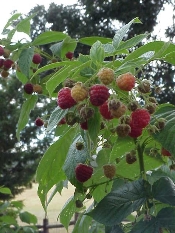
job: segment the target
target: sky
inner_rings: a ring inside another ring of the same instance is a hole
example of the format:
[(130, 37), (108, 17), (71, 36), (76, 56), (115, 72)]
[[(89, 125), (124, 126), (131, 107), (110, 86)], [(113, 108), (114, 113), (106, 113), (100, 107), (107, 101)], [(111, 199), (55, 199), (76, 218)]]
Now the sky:
[[(3, 28), (8, 20), (11, 16), (11, 12), (15, 10), (19, 13), (25, 14), (29, 12), (32, 8), (38, 4), (39, 5), (45, 5), (46, 10), (49, 6), (51, 2), (53, 2), (57, 4), (71, 5), (76, 3), (78, 1), (76, 0), (31, 0), (23, 2), (23, 4), (21, 0), (10, 1), (10, 2), (5, 0), (1, 5), (1, 9), (3, 9), (1, 12), (0, 31), (1, 34)], [(172, 23), (173, 7), (171, 6), (166, 6), (165, 9), (165, 11), (160, 13), (158, 17), (158, 20), (159, 24), (156, 28), (155, 30), (155, 34), (166, 40), (164, 37), (165, 28), (167, 28), (167, 24), (168, 25)]]

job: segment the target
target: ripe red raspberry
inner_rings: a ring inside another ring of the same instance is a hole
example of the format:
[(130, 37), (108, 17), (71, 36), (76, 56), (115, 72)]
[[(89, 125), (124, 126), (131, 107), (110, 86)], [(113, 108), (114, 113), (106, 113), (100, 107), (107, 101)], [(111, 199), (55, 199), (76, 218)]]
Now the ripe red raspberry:
[(97, 84), (92, 86), (91, 87), (89, 93), (90, 97), (90, 101), (92, 105), (96, 106), (100, 106), (101, 105), (108, 99), (110, 95), (109, 90), (105, 85)]
[(161, 148), (161, 154), (164, 156), (168, 156), (168, 157), (172, 156), (170, 152), (164, 148)]
[(131, 113), (131, 121), (133, 125), (137, 125), (138, 128), (144, 128), (149, 124), (150, 120), (150, 114), (147, 109), (137, 109)]
[(128, 73), (123, 74), (117, 77), (116, 79), (116, 83), (118, 87), (122, 90), (127, 91), (131, 91), (134, 86), (135, 86), (135, 82), (136, 80), (135, 76), (128, 72)]
[(116, 166), (112, 164), (105, 164), (107, 165), (103, 165), (103, 168), (104, 174), (107, 178), (111, 179), (115, 176), (116, 170)]
[(32, 62), (35, 64), (40, 64), (42, 60), (42, 58), (40, 54), (37, 53), (33, 55)]
[(88, 125), (87, 121), (80, 123), (80, 127), (84, 130), (88, 130)]
[(15, 63), (10, 59), (6, 59), (5, 61), (4, 59), (3, 65), (5, 70), (7, 70), (11, 68), (13, 63)]
[(76, 104), (76, 101), (72, 98), (71, 93), (71, 89), (67, 87), (65, 87), (59, 90), (61, 91), (58, 92), (58, 96), (57, 103), (60, 108), (65, 109), (70, 108)]
[(78, 102), (82, 101), (88, 97), (88, 93), (87, 88), (82, 84), (84, 83), (78, 82), (77, 82), (71, 90), (71, 95), (73, 99), (77, 102)]
[(44, 121), (39, 117), (37, 117), (35, 121), (35, 125), (40, 127), (41, 126), (45, 125), (44, 124)]
[(0, 48), (0, 56), (4, 55), (4, 49), (1, 45)]
[(78, 181), (83, 183), (84, 182), (85, 182), (90, 179), (93, 173), (93, 169), (92, 167), (85, 164), (80, 163), (80, 164), (77, 165), (75, 169), (75, 172), (76, 178)]
[(74, 54), (73, 52), (67, 52), (65, 56), (67, 56), (65, 57), (71, 60), (73, 58)]
[(131, 130), (129, 134), (128, 135), (133, 138), (135, 138), (139, 137), (142, 133), (142, 128), (140, 128), (136, 125), (135, 125), (131, 122), (130, 124)]
[(104, 118), (108, 120), (113, 119), (113, 117), (110, 111), (108, 106), (108, 102), (106, 100), (106, 102), (102, 104), (99, 108), (100, 113)]
[(100, 69), (98, 73), (97, 72), (97, 76), (101, 82), (105, 85), (108, 85), (109, 84), (114, 80), (115, 74), (113, 70), (109, 68), (105, 67), (105, 68)]
[(24, 85), (24, 91), (28, 94), (32, 94), (33, 92), (33, 84), (29, 83), (28, 83)]

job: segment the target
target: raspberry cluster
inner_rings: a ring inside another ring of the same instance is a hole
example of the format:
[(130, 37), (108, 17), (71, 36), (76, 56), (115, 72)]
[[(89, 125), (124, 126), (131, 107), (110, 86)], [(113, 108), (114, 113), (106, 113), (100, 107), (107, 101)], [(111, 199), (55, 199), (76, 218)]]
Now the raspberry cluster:
[(7, 78), (9, 76), (9, 72), (11, 68), (14, 69), (15, 67), (14, 61), (11, 59), (10, 58), (10, 54), (11, 54), (10, 50), (7, 50), (9, 49), (2, 47), (4, 46), (0, 46), (0, 69), (1, 77), (3, 78)]

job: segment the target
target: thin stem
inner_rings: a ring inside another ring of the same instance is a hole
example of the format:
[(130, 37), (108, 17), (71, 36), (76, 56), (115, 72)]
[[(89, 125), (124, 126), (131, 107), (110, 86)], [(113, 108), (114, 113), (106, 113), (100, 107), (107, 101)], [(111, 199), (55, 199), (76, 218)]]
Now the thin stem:
[(141, 147), (139, 143), (137, 147), (139, 161), (140, 173), (142, 175), (146, 174), (145, 173), (144, 161), (143, 156), (143, 150), (142, 145)]

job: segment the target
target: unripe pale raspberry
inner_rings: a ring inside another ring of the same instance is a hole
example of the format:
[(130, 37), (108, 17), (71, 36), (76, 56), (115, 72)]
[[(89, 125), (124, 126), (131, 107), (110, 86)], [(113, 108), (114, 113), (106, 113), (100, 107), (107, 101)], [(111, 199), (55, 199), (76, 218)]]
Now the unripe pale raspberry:
[(77, 102), (78, 102), (82, 101), (88, 97), (88, 93), (87, 88), (82, 84), (84, 83), (78, 82), (77, 82), (71, 90), (71, 95), (73, 99)]
[(133, 111), (135, 111), (139, 106), (138, 102), (136, 101), (132, 101), (130, 102), (129, 102), (127, 106), (128, 110)]
[(40, 54), (37, 53), (33, 55), (32, 62), (35, 64), (40, 64), (42, 60), (42, 58)]
[(151, 91), (150, 82), (147, 80), (142, 80), (138, 86), (137, 89), (138, 87), (139, 92), (144, 93), (149, 93)]
[(131, 121), (133, 125), (137, 125), (138, 128), (144, 128), (149, 124), (150, 120), (150, 114), (147, 109), (136, 109), (135, 111), (131, 113)]
[(80, 112), (80, 117), (83, 121), (87, 121), (89, 119), (94, 116), (94, 109), (90, 107), (84, 106), (82, 107), (81, 108), (79, 112)]
[(116, 166), (113, 164), (105, 164), (107, 165), (103, 165), (103, 169), (104, 173), (105, 176), (110, 179), (114, 178), (114, 177), (116, 173)]
[(100, 113), (103, 117), (103, 118), (108, 120), (113, 119), (113, 117), (110, 111), (108, 106), (108, 102), (106, 100), (106, 102), (102, 104), (99, 108)]
[(60, 90), (58, 93), (58, 97), (57, 102), (59, 107), (63, 109), (65, 109), (70, 108), (76, 104), (76, 101), (72, 98), (71, 93), (71, 89), (67, 87), (65, 87), (61, 89)]
[(126, 157), (126, 163), (131, 164), (132, 164), (137, 161), (137, 159), (136, 155), (130, 154), (132, 153), (127, 153), (125, 159)]
[(3, 57), (5, 58), (9, 58), (11, 51), (9, 49), (5, 48), (4, 47), (4, 52)]
[(85, 182), (90, 179), (93, 173), (93, 169), (92, 167), (85, 164), (80, 163), (80, 164), (77, 165), (75, 169), (75, 172), (76, 178), (78, 181), (83, 183), (84, 182)]
[(77, 122), (77, 118), (75, 114), (73, 114), (75, 113), (71, 111), (69, 112), (65, 115), (65, 118), (67, 125), (71, 125), (72, 126)]
[(152, 114), (156, 111), (156, 109), (157, 105), (154, 103), (150, 103), (146, 105), (145, 106), (145, 107), (151, 115)]
[(108, 84), (112, 83), (113, 79), (114, 81), (115, 74), (113, 70), (109, 68), (105, 67), (105, 68), (100, 69), (98, 73), (97, 72), (97, 76), (99, 79), (104, 85), (108, 85)]
[(128, 136), (128, 135), (131, 131), (131, 127), (127, 124), (119, 124), (116, 128), (116, 132), (119, 137), (124, 137)]
[(1, 45), (0, 48), (0, 56), (4, 55), (4, 49)]
[(92, 105), (96, 106), (100, 106), (101, 105), (108, 99), (110, 95), (109, 90), (105, 85), (97, 84), (92, 86), (91, 87), (89, 93), (90, 97), (90, 101)]
[(3, 69), (1, 72), (1, 77), (6, 78), (8, 77), (9, 73), (9, 72)]
[(121, 102), (121, 106), (116, 110), (111, 109), (110, 112), (111, 110), (111, 115), (115, 118), (119, 118), (124, 115), (127, 110), (127, 107), (122, 103)]
[(35, 125), (40, 127), (44, 125), (44, 121), (39, 117), (37, 117), (37, 119), (35, 121)]
[(136, 80), (135, 76), (128, 72), (128, 73), (123, 74), (117, 77), (116, 79), (116, 83), (118, 87), (122, 90), (127, 91), (131, 91), (134, 86), (135, 86), (135, 82)]
[(66, 87), (72, 88), (76, 82), (73, 80), (69, 78), (68, 78), (63, 82), (63, 86)]
[(33, 91), (39, 94), (42, 94), (42, 86), (38, 84), (34, 84), (33, 87)]
[(33, 92), (33, 84), (32, 83), (28, 83), (24, 85), (24, 91), (28, 94), (32, 94)]

